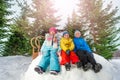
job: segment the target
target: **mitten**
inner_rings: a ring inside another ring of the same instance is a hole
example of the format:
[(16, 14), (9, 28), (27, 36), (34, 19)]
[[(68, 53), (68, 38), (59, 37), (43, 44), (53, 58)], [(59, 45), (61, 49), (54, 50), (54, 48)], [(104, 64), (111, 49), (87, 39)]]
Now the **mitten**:
[(70, 54), (70, 50), (68, 50), (66, 52), (68, 56)]

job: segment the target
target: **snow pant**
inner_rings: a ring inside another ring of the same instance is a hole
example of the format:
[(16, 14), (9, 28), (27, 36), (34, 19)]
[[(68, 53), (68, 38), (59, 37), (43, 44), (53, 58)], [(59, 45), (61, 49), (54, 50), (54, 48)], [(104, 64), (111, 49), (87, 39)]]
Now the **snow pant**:
[(84, 66), (88, 63), (91, 63), (94, 68), (96, 64), (97, 64), (92, 54), (91, 54), (84, 50), (78, 50), (77, 49), (76, 54), (79, 58), (82, 64), (82, 66)]
[(73, 62), (71, 63), (74, 64), (78, 62), (79, 62), (79, 58), (78, 57), (75, 53), (74, 51), (70, 51), (70, 54), (69, 55), (64, 51), (62, 49), (61, 54), (61, 60), (60, 64), (63, 65), (65, 65), (67, 63)]
[(56, 49), (46, 50), (48, 49), (44, 50), (41, 60), (38, 65), (40, 67), (44, 70), (42, 71), (46, 71), (47, 68), (50, 64), (50, 71), (55, 71), (60, 72), (60, 65), (57, 54), (57, 50)]

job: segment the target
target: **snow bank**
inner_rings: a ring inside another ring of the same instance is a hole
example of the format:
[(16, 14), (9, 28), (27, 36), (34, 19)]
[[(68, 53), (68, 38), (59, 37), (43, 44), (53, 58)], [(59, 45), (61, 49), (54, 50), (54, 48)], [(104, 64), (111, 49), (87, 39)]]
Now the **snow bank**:
[[(120, 59), (113, 59), (108, 61), (103, 58), (103, 57), (96, 55), (95, 56), (95, 57), (97, 61), (98, 62), (102, 63), (103, 67), (103, 68), (100, 73), (95, 73), (91, 70), (90, 70), (86, 72), (85, 72), (81, 69), (77, 69), (75, 65), (73, 65), (71, 71), (68, 71), (66, 72), (64, 67), (62, 65), (62, 71), (59, 75), (55, 76), (54, 75), (50, 75), (49, 72), (47, 72), (41, 75), (38, 74), (33, 70), (36, 65), (37, 65), (39, 60), (41, 57), (42, 56), (36, 57), (38, 58), (31, 62), (31, 57), (19, 56), (12, 56), (4, 57), (0, 57), (0, 80), (120, 80), (120, 75), (119, 77), (120, 71)], [(23, 73), (26, 72), (25, 74)], [(29, 65), (29, 69), (28, 67)]]
[(115, 75), (114, 80), (120, 80), (120, 58), (118, 59), (113, 59), (108, 62), (112, 63), (115, 70), (114, 75), (114, 77)]
[(31, 57), (19, 56), (10, 56), (6, 57), (0, 57), (0, 80), (20, 80), (21, 78), (21, 76), (22, 78), (24, 74), (23, 73), (27, 71), (25, 70), (27, 70), (29, 65), (31, 61)]
[(77, 69), (76, 66), (77, 65), (72, 65), (72, 67), (70, 71), (66, 71), (64, 66), (61, 66), (61, 73), (60, 73), (57, 75), (52, 75), (48, 72), (50, 71), (46, 71), (46, 73), (40, 74), (38, 74), (38, 73), (34, 71), (34, 68), (38, 63), (41, 58), (41, 56), (39, 56), (34, 60), (33, 60), (25, 74), (24, 79), (25, 80), (120, 80), (120, 79), (115, 79), (116, 76), (115, 75), (116, 71), (115, 73), (116, 70), (112, 63), (100, 56), (96, 54), (94, 54), (94, 56), (97, 62), (102, 64), (103, 68), (99, 73), (94, 73), (94, 71), (90, 70), (85, 72), (81, 69)]

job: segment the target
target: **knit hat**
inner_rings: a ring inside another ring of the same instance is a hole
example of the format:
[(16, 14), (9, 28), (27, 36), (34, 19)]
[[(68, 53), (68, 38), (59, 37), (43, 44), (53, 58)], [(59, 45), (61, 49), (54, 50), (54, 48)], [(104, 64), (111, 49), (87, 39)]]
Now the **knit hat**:
[(82, 33), (78, 30), (75, 30), (74, 35), (75, 37), (76, 33)]
[(68, 31), (64, 31), (63, 33), (63, 37), (65, 34), (69, 34)]
[(51, 27), (50, 29), (49, 27), (49, 32), (54, 31), (56, 33), (57, 33), (57, 29), (55, 27)]

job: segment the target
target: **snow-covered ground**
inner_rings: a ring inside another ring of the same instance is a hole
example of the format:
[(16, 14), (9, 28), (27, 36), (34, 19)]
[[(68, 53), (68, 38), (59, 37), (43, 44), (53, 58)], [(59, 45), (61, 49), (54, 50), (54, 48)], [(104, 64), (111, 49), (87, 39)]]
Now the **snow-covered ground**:
[(117, 59), (113, 59), (109, 61), (109, 62), (113, 64), (113, 66), (116, 70), (116, 73), (114, 74), (116, 79), (114, 80), (120, 80), (120, 58), (115, 58)]
[(27, 71), (28, 67), (31, 62), (31, 57), (19, 56), (10, 56), (6, 57), (0, 57), (0, 80), (21, 80), (21, 78), (24, 74), (23, 73)]
[(100, 71), (102, 72), (96, 73), (95, 73), (91, 70), (90, 70), (86, 72), (83, 71), (83, 70), (75, 68), (75, 67), (74, 65), (72, 70), (71, 68), (71, 71), (66, 72), (64, 68), (65, 67), (62, 67), (62, 71), (59, 75), (55, 76), (54, 75), (50, 75), (48, 71), (48, 73), (41, 74), (43, 75), (37, 74), (34, 70), (33, 71), (34, 65), (35, 67), (38, 62), (40, 58), (41, 57), (39, 57), (33, 61), (32, 62), (31, 57), (19, 56), (10, 56), (6, 57), (0, 57), (0, 80), (120, 80), (120, 75), (119, 77), (120, 71), (120, 59), (115, 59), (109, 60), (109, 61), (104, 59), (103, 57), (97, 56), (96, 57), (96, 58), (100, 58), (96, 60), (101, 63), (102, 61), (103, 68), (104, 69)]

